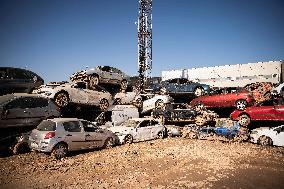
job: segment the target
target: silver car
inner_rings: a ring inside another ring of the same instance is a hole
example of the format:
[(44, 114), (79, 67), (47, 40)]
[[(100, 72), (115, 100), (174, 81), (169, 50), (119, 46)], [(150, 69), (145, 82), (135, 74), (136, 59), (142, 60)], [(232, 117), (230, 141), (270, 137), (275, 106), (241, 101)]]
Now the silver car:
[(157, 121), (152, 118), (134, 118), (128, 120), (124, 122), (119, 126), (116, 126), (107, 128), (118, 136), (119, 140), (122, 144), (135, 142), (149, 140), (159, 138), (164, 138), (166, 134), (166, 127)]
[(68, 151), (74, 151), (87, 149), (102, 148), (110, 147), (116, 145), (117, 137), (113, 133), (107, 130), (100, 128), (96, 126), (92, 123), (81, 119), (73, 118), (56, 118), (42, 121), (31, 133), (29, 137), (29, 142), (31, 149), (42, 152), (51, 153), (57, 159), (63, 158), (67, 155)]

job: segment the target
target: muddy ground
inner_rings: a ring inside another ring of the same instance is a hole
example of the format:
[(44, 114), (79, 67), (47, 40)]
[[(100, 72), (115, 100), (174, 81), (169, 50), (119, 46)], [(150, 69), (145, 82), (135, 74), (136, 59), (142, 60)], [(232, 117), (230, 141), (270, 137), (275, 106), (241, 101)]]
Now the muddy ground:
[(283, 188), (284, 184), (284, 148), (278, 147), (263, 147), (248, 143), (230, 143), (218, 141), (192, 140), (181, 138), (167, 138), (153, 141), (143, 142), (127, 145), (118, 146), (110, 149), (104, 149), (100, 150), (76, 153), (60, 161), (53, 160), (52, 157), (46, 154), (33, 152), (25, 154), (0, 158), (0, 188), (88, 188), (219, 188)]

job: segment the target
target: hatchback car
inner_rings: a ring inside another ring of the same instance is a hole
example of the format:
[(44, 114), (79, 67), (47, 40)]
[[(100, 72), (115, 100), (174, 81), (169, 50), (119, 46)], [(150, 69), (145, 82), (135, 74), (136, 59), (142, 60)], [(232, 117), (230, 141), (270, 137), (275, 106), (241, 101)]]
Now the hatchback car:
[(30, 144), (31, 149), (42, 152), (46, 152), (51, 153), (57, 159), (65, 157), (69, 151), (75, 151), (87, 149), (102, 148), (114, 146), (117, 140), (116, 136), (111, 132), (96, 126), (92, 123), (81, 119), (73, 118), (56, 118), (42, 121), (31, 133), (29, 138)]
[(148, 140), (159, 138), (163, 138), (166, 134), (166, 127), (157, 121), (151, 118), (134, 118), (128, 120), (124, 122), (119, 126), (116, 126), (108, 128), (111, 131), (117, 135), (119, 139), (120, 143), (129, 143)]
[(104, 111), (108, 109), (109, 105), (113, 103), (112, 100), (112, 95), (108, 92), (102, 88), (97, 86), (96, 89), (88, 89), (87, 84), (88, 83), (83, 82), (79, 82), (77, 83), (49, 84), (41, 86), (41, 87), (34, 91), (32, 92), (54, 100), (56, 104), (60, 107), (66, 107), (69, 103), (73, 103), (83, 105), (99, 106), (101, 110), (102, 110)]
[(5, 67), (0, 67), (0, 95), (15, 93), (28, 93), (32, 92), (32, 90), (41, 85), (45, 82), (44, 81), (40, 76), (31, 71), (19, 68)]
[(73, 82), (84, 81), (88, 81), (91, 87), (95, 87), (100, 84), (104, 84), (121, 85), (121, 89), (126, 89), (128, 85), (128, 81), (130, 77), (124, 73), (120, 70), (116, 68), (108, 66), (97, 66), (97, 67), (82, 71), (77, 72), (72, 75), (71, 74), (70, 80)]
[(193, 99), (190, 103), (191, 106), (194, 106), (200, 104), (204, 105), (207, 108), (218, 108), (231, 107), (235, 107), (239, 110), (245, 110), (247, 106), (249, 106), (253, 105), (254, 101), (254, 100), (251, 93), (248, 91), (244, 89), (241, 89), (241, 90), (231, 93), (216, 94), (214, 95), (207, 96), (203, 96)]
[(284, 125), (282, 125), (277, 127), (271, 128), (267, 127), (263, 127), (255, 129), (252, 130), (250, 136), (250, 141), (253, 143), (255, 143), (266, 146), (268, 145), (283, 146), (284, 146)]

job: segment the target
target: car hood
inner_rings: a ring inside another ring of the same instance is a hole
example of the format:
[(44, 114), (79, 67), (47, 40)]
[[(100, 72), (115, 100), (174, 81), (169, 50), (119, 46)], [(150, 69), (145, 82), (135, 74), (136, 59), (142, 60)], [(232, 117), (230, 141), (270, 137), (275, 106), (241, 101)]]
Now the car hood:
[(132, 130), (134, 130), (134, 127), (130, 127), (120, 126), (113, 126), (115, 127), (111, 127), (107, 129), (111, 131), (114, 133), (118, 133), (127, 134)]

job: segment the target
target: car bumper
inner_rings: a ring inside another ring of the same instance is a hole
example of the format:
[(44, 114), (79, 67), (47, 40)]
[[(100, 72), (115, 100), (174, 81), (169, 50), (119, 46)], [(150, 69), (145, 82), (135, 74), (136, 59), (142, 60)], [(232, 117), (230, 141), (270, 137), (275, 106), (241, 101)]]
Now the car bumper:
[(51, 152), (53, 148), (53, 144), (52, 146), (49, 142), (43, 141), (38, 142), (34, 141), (29, 141), (29, 145), (32, 150), (43, 152)]
[(257, 143), (258, 139), (258, 136), (256, 135), (251, 134), (250, 137), (250, 142), (253, 143)]

